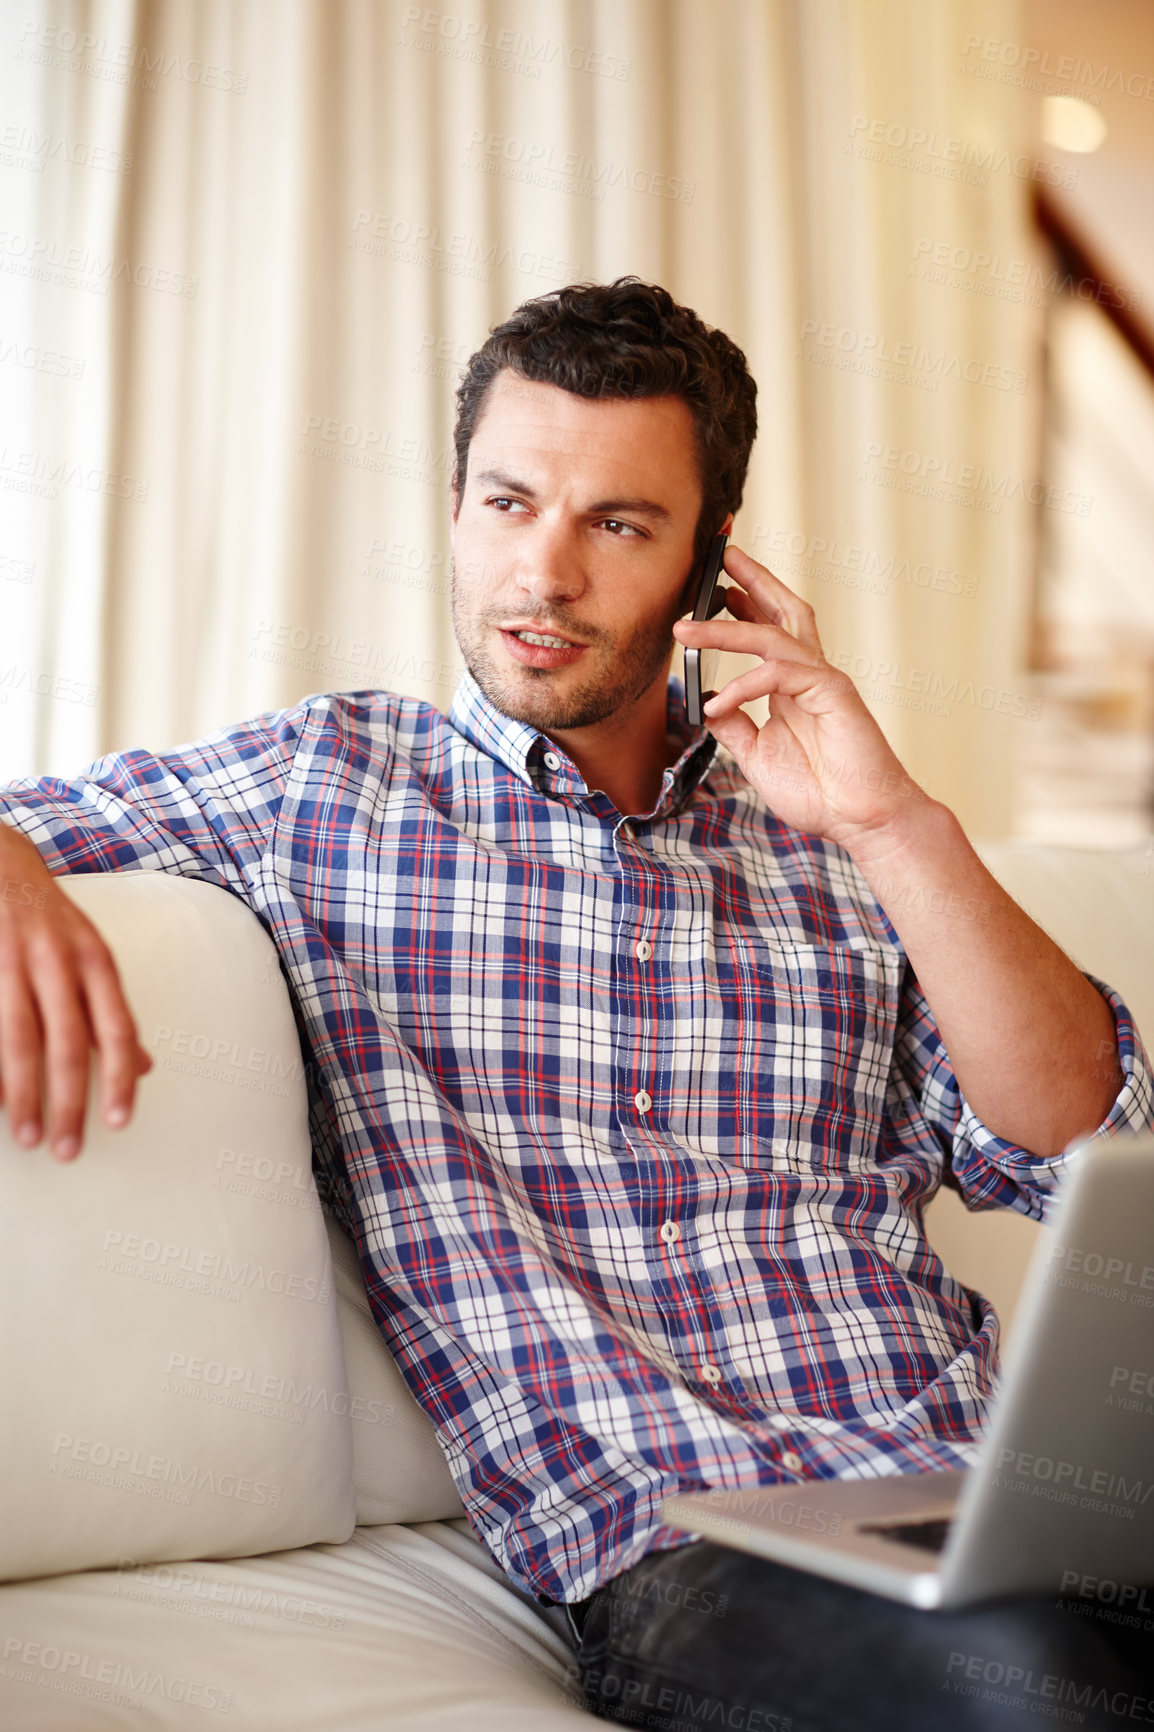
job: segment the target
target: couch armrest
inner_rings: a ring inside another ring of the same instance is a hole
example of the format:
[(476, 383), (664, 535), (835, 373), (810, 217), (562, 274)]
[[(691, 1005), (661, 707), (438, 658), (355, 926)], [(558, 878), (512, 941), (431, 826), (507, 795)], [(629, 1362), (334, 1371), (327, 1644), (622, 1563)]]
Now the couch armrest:
[(9, 1420), (0, 1443), (0, 1577), (48, 1574), (119, 1562), (238, 1556), (347, 1538), (354, 1524), (353, 1451), (345, 1369), (328, 1241), (312, 1177), (303, 1068), (291, 1007), (272, 944), (252, 913), (224, 890), (175, 876), (145, 871), (60, 879), (110, 943), (155, 1070), (140, 1085), (137, 1111), (127, 1130), (109, 1132), (90, 1106), (85, 1152), (69, 1166), (14, 1145), (0, 1125), (0, 1303), (5, 1322), (0, 1349), (0, 1376)]

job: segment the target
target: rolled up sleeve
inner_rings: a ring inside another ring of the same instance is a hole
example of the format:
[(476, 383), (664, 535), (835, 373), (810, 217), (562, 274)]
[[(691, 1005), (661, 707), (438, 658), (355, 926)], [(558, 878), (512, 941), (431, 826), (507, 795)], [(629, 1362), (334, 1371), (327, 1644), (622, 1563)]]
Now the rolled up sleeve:
[[(1070, 1158), (1070, 1149), (1053, 1156), (1040, 1156), (992, 1131), (973, 1109), (961, 1091), (933, 1016), (912, 974), (907, 979), (895, 1048), (895, 1090), (906, 1114), (917, 1113), (923, 1139), (936, 1144), (967, 1206), (975, 1210), (1006, 1206), (1037, 1219), (1044, 1218), (1047, 1197), (1052, 1194)], [(1090, 1136), (1076, 1139), (1078, 1147), (1088, 1140), (1106, 1140), (1122, 1132), (1154, 1130), (1154, 1080), (1149, 1059), (1128, 1008), (1118, 993), (1088, 972), (1085, 976), (1113, 1009), (1122, 1084), (1108, 1114)], [(1114, 1052), (1103, 1052), (1100, 1061), (1114, 1067)]]

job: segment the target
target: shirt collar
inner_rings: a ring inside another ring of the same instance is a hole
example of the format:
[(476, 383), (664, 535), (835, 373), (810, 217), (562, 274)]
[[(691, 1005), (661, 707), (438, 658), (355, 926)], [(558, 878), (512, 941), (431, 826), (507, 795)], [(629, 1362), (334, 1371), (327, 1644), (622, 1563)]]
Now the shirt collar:
[[(485, 695), (467, 668), (459, 680), (449, 714), (450, 725), (474, 746), (502, 764), (533, 790), (561, 800), (588, 793), (581, 774), (566, 752), (533, 727), (503, 714)], [(683, 685), (672, 676), (667, 687), (666, 729), (672, 746), (681, 747), (676, 761), (669, 766), (655, 813), (671, 816), (685, 804), (714, 761), (718, 744), (704, 727), (692, 728), (686, 718)]]

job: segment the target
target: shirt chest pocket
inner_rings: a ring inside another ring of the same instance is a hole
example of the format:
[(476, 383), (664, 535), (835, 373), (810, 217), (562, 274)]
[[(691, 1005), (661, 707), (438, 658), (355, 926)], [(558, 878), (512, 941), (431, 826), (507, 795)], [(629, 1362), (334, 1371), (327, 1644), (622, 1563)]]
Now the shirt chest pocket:
[(744, 1096), (743, 1129), (808, 1166), (835, 1149), (843, 1156), (872, 1156), (881, 1125), (896, 1028), (902, 964), (899, 954), (881, 947), (815, 946), (757, 939), (742, 944), (735, 959), (726, 1012), (737, 1088)]

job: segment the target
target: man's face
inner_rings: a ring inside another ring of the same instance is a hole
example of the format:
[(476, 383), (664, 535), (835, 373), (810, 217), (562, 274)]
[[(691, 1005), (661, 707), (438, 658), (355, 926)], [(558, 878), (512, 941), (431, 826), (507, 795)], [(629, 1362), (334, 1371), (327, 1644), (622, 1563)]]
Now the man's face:
[[(478, 685), (501, 711), (548, 733), (593, 726), (637, 703), (659, 680), (662, 699), (673, 645), (671, 627), (689, 605), (683, 595), (693, 562), (693, 536), (702, 501), (691, 414), (680, 398), (588, 400), (505, 370), (493, 381), (469, 449), (466, 482), (453, 522), (453, 621), (461, 651)], [(523, 633), (563, 639), (564, 647), (541, 646), (525, 640)]]

